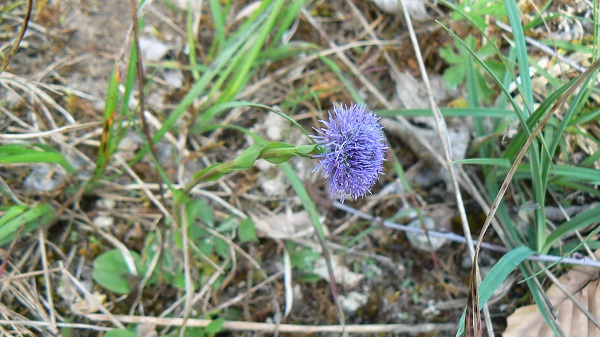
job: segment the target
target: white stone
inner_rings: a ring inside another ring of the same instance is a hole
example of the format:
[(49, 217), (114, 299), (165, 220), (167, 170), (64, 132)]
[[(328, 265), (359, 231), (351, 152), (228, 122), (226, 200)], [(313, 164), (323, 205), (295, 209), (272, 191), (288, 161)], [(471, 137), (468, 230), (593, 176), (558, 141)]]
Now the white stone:
[[(447, 241), (446, 239), (433, 237), (429, 237), (429, 241), (426, 235), (409, 232), (406, 233), (408, 239), (412, 246), (418, 249), (423, 251), (430, 252), (431, 250), (436, 251), (440, 249)], [(436, 230), (436, 225), (433, 219), (428, 217), (424, 217), (424, 223), (428, 230)], [(415, 219), (408, 224), (408, 226), (421, 229), (423, 228), (420, 219)], [(431, 242), (431, 247), (429, 243), (429, 242)]]
[(341, 303), (343, 308), (346, 313), (351, 314), (357, 311), (361, 307), (368, 303), (368, 296), (364, 294), (355, 291), (348, 294), (340, 296)]

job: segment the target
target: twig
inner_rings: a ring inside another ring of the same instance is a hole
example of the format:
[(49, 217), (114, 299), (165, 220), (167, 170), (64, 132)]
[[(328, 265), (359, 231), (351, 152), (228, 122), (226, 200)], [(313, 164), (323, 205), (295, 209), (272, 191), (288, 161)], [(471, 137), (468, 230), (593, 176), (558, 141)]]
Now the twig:
[(29, 23), (31, 16), (33, 0), (28, 0), (27, 10), (25, 18), (23, 19), (23, 23), (19, 31), (19, 35), (12, 48), (9, 52), (7, 56), (3, 61), (2, 67), (0, 69), (0, 74), (7, 68), (12, 58), (16, 52), (20, 44), (23, 39)]
[[(113, 330), (113, 328), (105, 327), (94, 325), (78, 323), (67, 323), (57, 322), (56, 326), (63, 328), (80, 329), (86, 330), (103, 331), (108, 331)], [(21, 326), (25, 326), (42, 327), (51, 326), (52, 324), (48, 322), (40, 321), (16, 320), (0, 320), (0, 326), (16, 325)]]
[[(415, 233), (421, 235), (425, 235), (424, 229), (411, 227), (383, 220), (381, 218), (375, 217), (355, 209), (345, 204), (342, 204), (338, 202), (333, 202), (333, 206), (336, 208), (358, 216), (363, 219), (380, 223), (385, 227), (402, 231)], [(528, 257), (527, 260), (545, 262), (558, 262), (562, 264), (579, 265), (600, 268), (600, 262), (587, 257), (579, 258), (564, 258), (559, 256), (535, 254)], [(428, 231), (428, 236), (433, 237), (440, 238), (459, 243), (466, 243), (467, 239), (464, 237), (454, 233), (446, 232)], [(481, 242), (481, 248), (499, 252), (507, 252), (510, 250), (505, 247), (498, 245), (485, 242)], [(473, 239), (471, 244), (476, 245), (478, 241)]]
[(63, 266), (62, 261), (59, 261), (59, 266), (61, 269), (64, 276), (84, 295), (85, 299), (91, 303), (103, 313), (106, 320), (112, 323), (119, 328), (123, 329), (126, 327), (115, 317), (117, 316), (112, 315), (110, 311), (102, 304), (98, 301), (96, 297), (92, 294)]
[[(145, 94), (143, 60), (143, 56), (141, 50), (139, 38), (138, 15), (136, 0), (130, 0), (131, 6), (134, 41), (137, 55), (136, 62), (137, 71), (136, 71), (138, 86), (139, 97), (140, 115), (142, 130), (148, 144), (151, 156), (155, 159), (157, 158), (155, 145), (153, 139), (150, 135), (149, 126), (145, 114)], [(159, 183), (159, 194), (164, 204), (166, 204), (166, 200), (164, 194), (163, 185)], [(159, 160), (153, 160), (156, 167), (157, 174), (160, 176), (161, 171)]]
[[(50, 320), (52, 324), (50, 328), (52, 333), (56, 334), (58, 330), (56, 324), (56, 316), (53, 299), (52, 285), (48, 269), (48, 264), (45, 239), (43, 227), (41, 224), (39, 229), (38, 234), (40, 253), (40, 258), (43, 270), (44, 270), (44, 277), (46, 292), (46, 299), (48, 303), (48, 308), (50, 316)], [(25, 226), (21, 227), (24, 228)]]
[[(451, 331), (457, 328), (454, 323), (425, 323), (423, 324), (384, 324), (362, 325), (346, 325), (345, 330), (349, 333), (403, 333), (416, 334), (437, 331)], [(302, 333), (306, 334), (315, 333), (340, 333), (344, 330), (344, 326), (338, 325), (328, 325), (324, 326), (312, 325), (279, 324), (278, 328), (281, 333)], [(253, 331), (267, 333), (271, 333), (275, 332), (277, 328), (277, 324), (271, 323), (247, 322), (239, 321), (225, 321), (222, 326), (222, 330), (237, 331)], [(122, 323), (129, 324), (151, 323), (155, 325), (166, 326), (181, 326), (184, 320), (180, 318), (168, 318), (137, 316), (130, 316), (118, 315), (113, 317), (117, 319)], [(205, 327), (213, 321), (204, 319), (194, 319), (190, 318), (187, 321), (187, 327)], [(96, 322), (105, 322), (110, 321), (110, 317), (103, 314), (89, 314), (85, 317)]]
[(179, 219), (180, 220), (176, 222), (182, 226), (178, 229), (181, 231), (181, 236), (183, 248), (184, 271), (185, 283), (185, 302), (183, 315), (184, 319), (179, 335), (180, 337), (184, 336), (187, 325), (192, 308), (192, 302), (194, 290), (191, 277), (191, 272), (190, 257), (188, 237), (188, 222), (186, 204), (182, 204), (176, 211)]

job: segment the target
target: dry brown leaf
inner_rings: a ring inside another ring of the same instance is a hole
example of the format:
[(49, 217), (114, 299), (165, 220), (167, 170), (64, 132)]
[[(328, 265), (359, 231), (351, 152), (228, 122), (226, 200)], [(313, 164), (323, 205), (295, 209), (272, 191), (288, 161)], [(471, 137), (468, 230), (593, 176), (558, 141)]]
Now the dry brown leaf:
[[(590, 267), (575, 267), (567, 273), (559, 278), (562, 285), (595, 317), (600, 321), (600, 284), (598, 280), (600, 275), (600, 270)], [(566, 334), (571, 337), (587, 336), (592, 337), (600, 337), (600, 329), (593, 324), (554, 283), (546, 292), (548, 298), (558, 313), (558, 319)], [(502, 337), (521, 337), (525, 336), (538, 337), (554, 337), (555, 335), (544, 320), (537, 306), (534, 304), (517, 309), (507, 320), (507, 327)], [(595, 255), (600, 259), (600, 250), (596, 250)]]
[(314, 228), (311, 223), (306, 211), (295, 212), (295, 213), (289, 210), (284, 213), (270, 216), (265, 214), (261, 215), (257, 213), (249, 212), (250, 216), (254, 222), (258, 231), (265, 234), (270, 237), (276, 239), (291, 239), (304, 237), (310, 235), (314, 232)]

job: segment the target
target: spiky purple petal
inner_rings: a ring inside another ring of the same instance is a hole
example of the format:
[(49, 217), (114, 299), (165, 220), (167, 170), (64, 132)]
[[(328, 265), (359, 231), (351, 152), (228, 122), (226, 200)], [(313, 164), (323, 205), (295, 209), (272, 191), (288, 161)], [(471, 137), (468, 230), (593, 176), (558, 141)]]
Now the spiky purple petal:
[(322, 171), (325, 178), (329, 178), (330, 195), (332, 199), (337, 195), (343, 203), (345, 196), (349, 195), (355, 199), (364, 196), (369, 193), (371, 188), (383, 173), (383, 164), (387, 147), (384, 141), (383, 127), (380, 123), (380, 117), (367, 110), (365, 105), (353, 104), (349, 107), (345, 106), (334, 107), (333, 115), (329, 111), (329, 121), (321, 120), (325, 127), (320, 129), (315, 129), (318, 134), (311, 136), (316, 142), (325, 147), (325, 153), (314, 156), (321, 160), (314, 170)]

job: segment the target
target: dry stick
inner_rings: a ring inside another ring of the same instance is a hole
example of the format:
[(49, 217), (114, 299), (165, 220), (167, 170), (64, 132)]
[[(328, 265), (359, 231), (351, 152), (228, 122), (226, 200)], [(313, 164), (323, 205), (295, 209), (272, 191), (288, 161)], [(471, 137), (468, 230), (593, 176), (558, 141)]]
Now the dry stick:
[[(451, 331), (455, 329), (455, 324), (451, 323), (426, 323), (424, 324), (384, 324), (362, 325), (348, 325), (344, 326), (338, 325), (321, 326), (317, 325), (305, 325), (279, 324), (279, 331), (282, 333), (302, 333), (306, 334), (315, 333), (341, 333), (344, 329), (350, 333), (404, 333), (415, 334), (439, 331)], [(225, 321), (222, 326), (223, 330), (236, 331), (252, 331), (266, 333), (274, 333), (277, 328), (277, 324), (271, 323), (247, 322), (241, 321)], [(181, 326), (184, 320), (180, 318), (165, 318), (155, 317), (114, 315), (121, 323), (132, 324), (138, 324), (149, 323), (162, 326)], [(205, 327), (213, 321), (206, 319), (189, 319), (186, 324), (190, 327)], [(92, 321), (99, 322), (109, 321), (109, 317), (103, 314), (89, 314), (84, 316)]]
[(3, 62), (2, 67), (0, 70), (0, 74), (7, 68), (12, 58), (16, 52), (19, 46), (23, 39), (29, 23), (31, 16), (33, 0), (28, 0), (27, 12), (19, 31), (19, 35), (17, 39), (12, 48)]
[(493, 203), (488, 214), (479, 237), (475, 252), (475, 257), (471, 274), (471, 281), (468, 305), (467, 306), (467, 320), (471, 318), (475, 328), (478, 328), (477, 322), (481, 321), (479, 310), (477, 284), (472, 284), (478, 271), (476, 262), (481, 248), (482, 241), (485, 235), (490, 226), (491, 221), (495, 214), (503, 198), (518, 167), (534, 139), (554, 113), (566, 100), (568, 96), (572, 94), (583, 82), (587, 78), (600, 66), (600, 59), (594, 62), (575, 82), (572, 86), (568, 88), (562, 96), (557, 100), (544, 117), (537, 125), (528, 138), (515, 159)]
[(8, 250), (6, 255), (0, 266), (0, 277), (2, 277), (2, 275), (6, 267), (7, 263), (7, 262), (18, 239), (22, 233), (25, 227), (25, 225), (23, 225), (19, 230), (16, 235)]
[[(414, 233), (421, 235), (426, 235), (423, 229), (411, 227), (387, 221), (382, 219), (360, 211), (344, 204), (334, 201), (332, 206), (338, 209), (355, 215), (363, 219), (372, 221), (377, 224), (381, 224), (385, 227), (402, 231)], [(581, 258), (565, 258), (558, 256), (538, 254), (528, 256), (526, 260), (576, 265), (600, 268), (600, 262), (587, 257)], [(467, 243), (466, 238), (451, 232), (428, 231), (428, 235), (435, 238), (441, 238), (450, 241), (462, 243)], [(505, 253), (509, 251), (506, 247), (494, 244), (483, 242), (482, 244), (482, 248), (493, 251), (501, 252)], [(472, 240), (471, 242), (472, 246), (477, 244), (477, 240)]]
[[(139, 96), (140, 116), (141, 118), (142, 130), (148, 144), (151, 155), (155, 158), (157, 158), (156, 154), (154, 141), (150, 135), (149, 127), (145, 115), (145, 96), (143, 61), (139, 40), (139, 32), (136, 0), (130, 0), (131, 6), (134, 40), (137, 56), (136, 65), (137, 69), (136, 73), (137, 77)], [(164, 194), (163, 185), (159, 183), (159, 193), (164, 204), (167, 204)], [(160, 166), (158, 160), (154, 160), (155, 165)], [(156, 168), (157, 173), (160, 177), (160, 168)]]
[[(335, 300), (336, 305), (339, 315), (340, 322), (342, 327), (346, 327), (344, 313), (342, 303), (341, 305), (340, 295), (337, 289), (337, 287), (335, 275), (331, 260), (331, 256), (329, 253), (329, 251), (324, 239), (318, 232), (316, 237), (321, 247), (322, 253), (327, 266), (329, 281), (333, 297)], [(344, 330), (341, 334), (346, 335), (347, 332)]]
[(82, 285), (77, 278), (76, 278), (66, 269), (61, 261), (59, 261), (59, 266), (61, 269), (63, 275), (67, 277), (74, 286), (84, 295), (85, 299), (94, 305), (99, 311), (103, 312), (106, 319), (106, 321), (112, 322), (117, 328), (125, 329), (125, 327), (120, 320), (115, 317), (102, 303)]
[(178, 228), (181, 232), (183, 248), (184, 271), (185, 283), (185, 301), (182, 326), (180, 330), (179, 336), (183, 337), (187, 326), (187, 322), (191, 313), (194, 288), (192, 284), (191, 274), (190, 257), (188, 237), (188, 222), (186, 205), (185, 203), (175, 210), (178, 214), (179, 221), (177, 222), (182, 227)]
[(56, 324), (57, 323), (56, 318), (55, 310), (53, 300), (52, 286), (49, 275), (48, 266), (46, 247), (45, 239), (44, 235), (43, 226), (40, 226), (38, 233), (40, 249), (40, 258), (42, 263), (42, 267), (44, 271), (44, 276), (46, 292), (46, 299), (48, 303), (48, 309), (50, 312), (50, 320), (52, 324), (51, 327), (53, 333), (56, 333), (58, 330)]
[[(432, 90), (417, 39), (411, 19), (406, 6), (405, 0), (401, 0), (404, 17), (409, 31), (409, 35), (414, 49), (423, 81), (427, 91), (430, 104), (436, 123), (439, 136), (443, 146), (447, 167), (457, 203), (457, 207), (459, 211), (461, 222), (466, 239), (470, 243), (472, 239), (464, 206), (462, 197), (454, 168), (451, 163), (453, 159), (450, 145), (450, 141), (445, 122), (434, 99)], [(494, 337), (493, 327), (487, 305), (484, 305), (484, 315), (489, 336)], [(477, 256), (472, 245), (467, 244), (471, 258), (473, 262), (473, 266), (477, 266)], [(477, 285), (480, 278), (477, 267), (475, 267), (476, 272), (474, 276)]]
[(262, 289), (266, 286), (269, 286), (269, 284), (283, 275), (284, 275), (284, 271), (281, 270), (270, 276), (266, 279), (254, 286), (249, 289), (245, 292), (234, 297), (221, 304), (213, 309), (213, 311), (218, 312), (235, 304), (239, 302), (249, 295), (257, 291)]
[[(80, 329), (86, 330), (101, 331), (106, 332), (114, 329), (112, 328), (105, 327), (94, 325), (85, 324), (79, 323), (65, 323), (57, 322), (56, 326), (63, 328)], [(0, 326), (15, 325), (21, 326), (42, 327), (51, 326), (49, 322), (21, 320), (22, 321), (12, 320), (0, 320)]]

